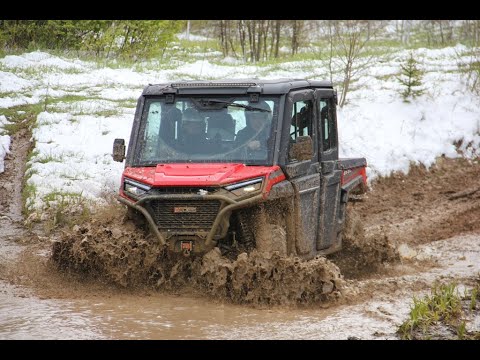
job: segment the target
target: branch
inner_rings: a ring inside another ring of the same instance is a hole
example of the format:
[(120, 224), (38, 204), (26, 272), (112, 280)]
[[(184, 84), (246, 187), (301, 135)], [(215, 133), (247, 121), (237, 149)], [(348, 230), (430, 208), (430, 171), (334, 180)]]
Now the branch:
[(459, 192), (456, 193), (448, 197), (448, 200), (453, 200), (465, 197), (468, 197), (474, 194), (479, 191), (480, 191), (480, 187), (476, 187), (478, 188), (469, 189)]

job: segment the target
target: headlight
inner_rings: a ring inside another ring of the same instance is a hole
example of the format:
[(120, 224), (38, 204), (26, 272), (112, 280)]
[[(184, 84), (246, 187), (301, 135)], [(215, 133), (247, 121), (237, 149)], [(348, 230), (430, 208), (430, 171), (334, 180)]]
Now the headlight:
[(137, 197), (138, 197), (144, 194), (151, 189), (150, 188), (149, 186), (129, 179), (125, 179), (124, 182), (124, 191), (129, 193)]
[(262, 178), (258, 178), (233, 184), (225, 187), (226, 190), (230, 191), (234, 194), (238, 196), (246, 195), (247, 194), (261, 189), (263, 181), (263, 176)]

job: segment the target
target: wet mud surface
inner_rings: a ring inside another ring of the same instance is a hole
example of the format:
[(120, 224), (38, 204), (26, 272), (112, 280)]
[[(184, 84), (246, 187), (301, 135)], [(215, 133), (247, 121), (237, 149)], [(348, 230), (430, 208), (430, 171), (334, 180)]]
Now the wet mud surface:
[(396, 175), (376, 182), (363, 201), (350, 204), (349, 228), (344, 237), (344, 248), (341, 253), (304, 262), (275, 254), (271, 256), (257, 253), (241, 254), (236, 259), (226, 259), (215, 249), (202, 258), (169, 257), (147, 236), (123, 220), (118, 212), (100, 211), (89, 221), (48, 235), (25, 228), (21, 212), (21, 194), (18, 190), (29, 144), (24, 135), (12, 140), (12, 156), (6, 159), (6, 172), (0, 176), (0, 338), (241, 338), (304, 339), (379, 338), (398, 338), (395, 331), (408, 312), (413, 294), (423, 294), (434, 282), (454, 280), (468, 286), (477, 284), (480, 267), (480, 164), (461, 159), (440, 159), (430, 171), (416, 166), (408, 176)]
[(277, 252), (269, 255), (254, 251), (250, 253), (241, 253), (234, 259), (229, 259), (221, 255), (220, 250), (215, 248), (203, 256), (186, 257), (166, 252), (155, 242), (147, 240), (132, 224), (124, 225), (121, 215), (106, 221), (89, 223), (83, 226), (75, 226), (72, 232), (66, 232), (53, 244), (51, 263), (63, 271), (70, 271), (89, 276), (97, 277), (128, 288), (137, 287), (151, 288), (170, 292), (190, 290), (202, 293), (216, 299), (223, 299), (237, 304), (276, 305), (303, 304), (338, 298), (343, 281), (338, 267), (322, 256), (305, 263), (297, 258), (281, 256)]

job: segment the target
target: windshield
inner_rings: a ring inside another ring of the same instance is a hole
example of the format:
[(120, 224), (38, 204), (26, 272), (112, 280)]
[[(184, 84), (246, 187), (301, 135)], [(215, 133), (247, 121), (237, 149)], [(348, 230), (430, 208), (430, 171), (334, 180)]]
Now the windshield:
[(139, 132), (138, 142), (135, 147), (134, 166), (151, 166), (160, 163), (191, 162), (239, 162), (252, 165), (271, 165), (274, 140), (274, 129), (278, 114), (278, 98), (260, 98), (258, 102), (250, 102), (250, 96), (208, 96), (186, 97), (176, 96), (174, 102), (167, 103), (165, 97), (147, 98), (145, 102)]

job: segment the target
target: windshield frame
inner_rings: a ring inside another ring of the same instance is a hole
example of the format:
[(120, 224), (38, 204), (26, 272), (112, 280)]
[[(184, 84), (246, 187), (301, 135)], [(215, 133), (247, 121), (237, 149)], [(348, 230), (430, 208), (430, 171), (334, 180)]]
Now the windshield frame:
[[(268, 101), (273, 104), (273, 108), (271, 112), (271, 122), (269, 132), (270, 139), (266, 158), (258, 159), (253, 159), (246, 156), (235, 158), (225, 158), (210, 156), (205, 156), (205, 158), (198, 158), (190, 159), (158, 158), (153, 161), (142, 160), (141, 158), (144, 144), (143, 135), (146, 129), (150, 105), (155, 102), (161, 102), (162, 106), (166, 106), (166, 96), (143, 96), (143, 100), (139, 102), (140, 109), (137, 109), (138, 116), (135, 122), (132, 131), (132, 138), (135, 134), (135, 141), (133, 141), (131, 150), (132, 154), (129, 166), (136, 167), (151, 167), (159, 164), (176, 163), (242, 163), (246, 165), (251, 165), (272, 166), (277, 157), (275, 149), (278, 143), (277, 135), (278, 131), (279, 117), (282, 95), (266, 95), (259, 97), (259, 101)], [(187, 95), (175, 95), (175, 104), (179, 101), (191, 100), (192, 104), (198, 104), (198, 99), (212, 99), (214, 104), (212, 108), (201, 109), (201, 111), (205, 110), (214, 111), (223, 105), (217, 101), (224, 101), (228, 109), (228, 103), (235, 101), (246, 101), (250, 103), (243, 110), (249, 112), (248, 107), (256, 108), (256, 102), (250, 102), (250, 96), (246, 94), (227, 94), (223, 95), (215, 94), (209, 94)], [(239, 108), (238, 106), (232, 104), (232, 107)], [(158, 141), (162, 141), (159, 135)], [(242, 129), (237, 129), (237, 133)], [(259, 111), (265, 112), (264, 109)], [(199, 157), (199, 154), (194, 155)]]

